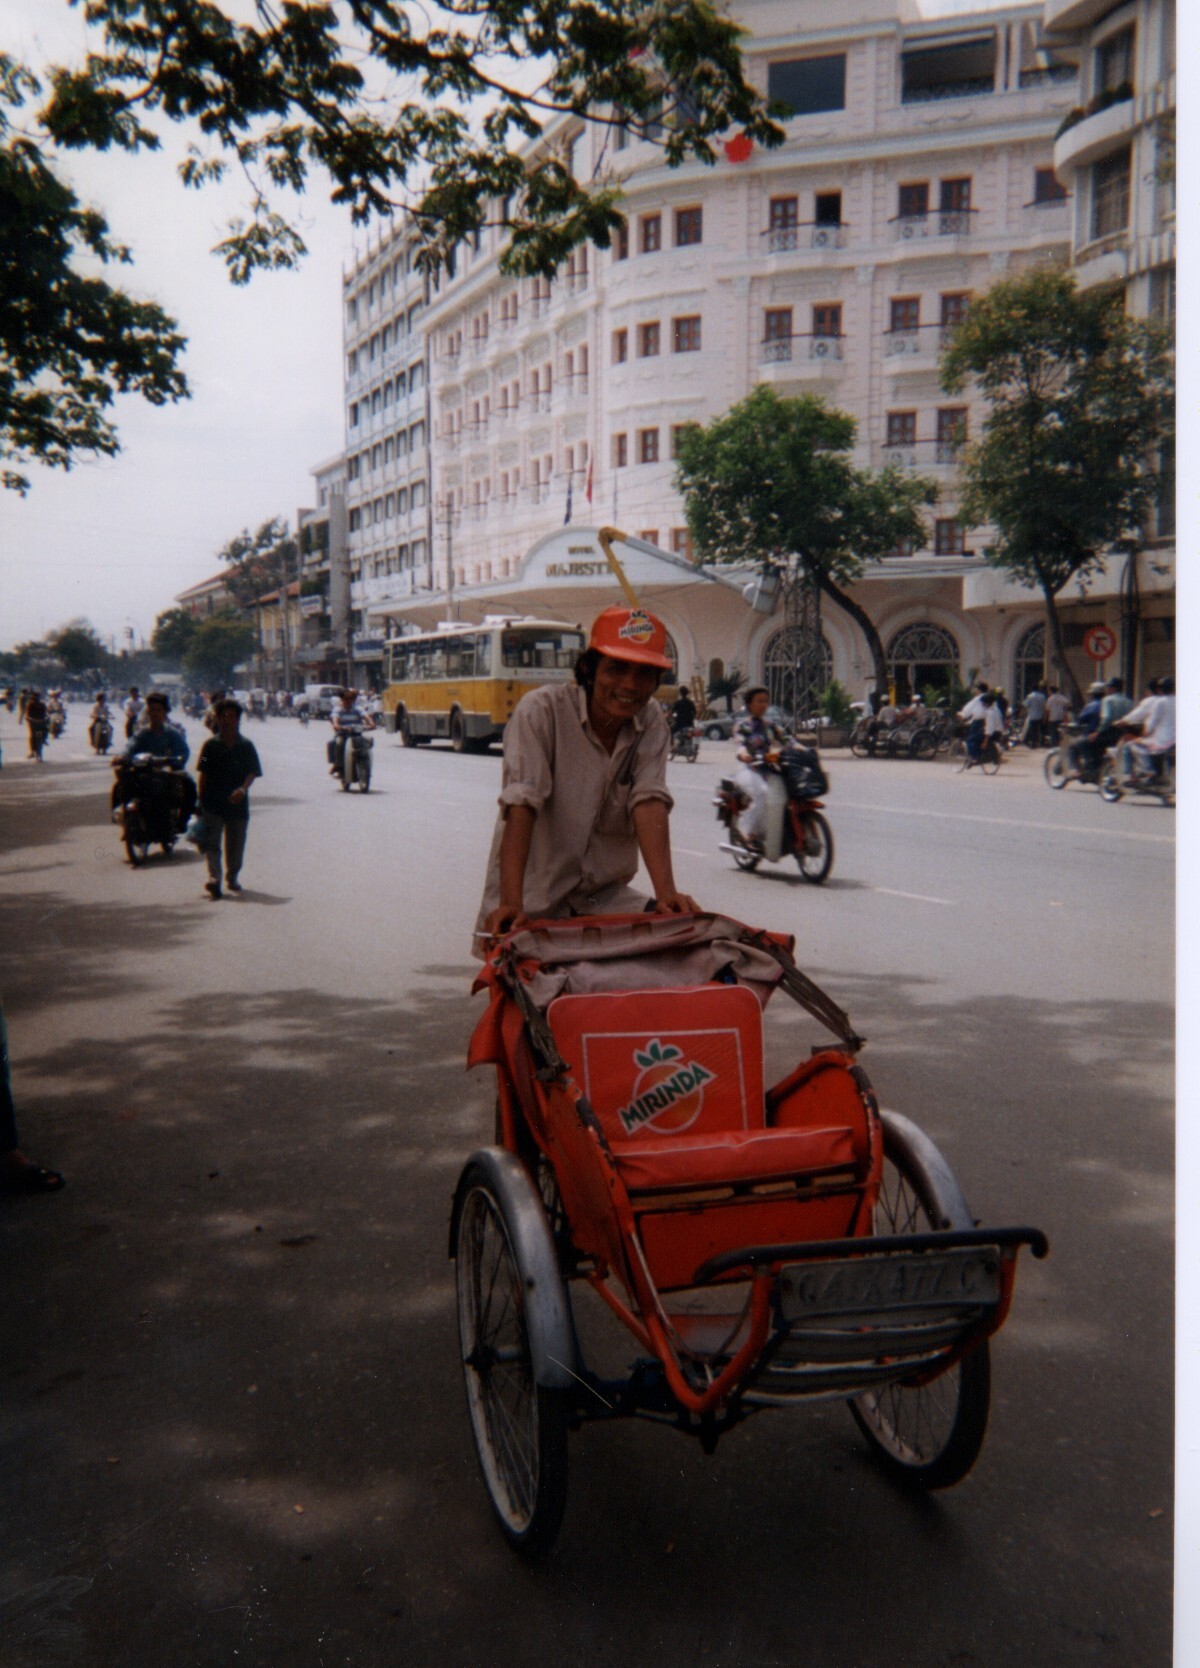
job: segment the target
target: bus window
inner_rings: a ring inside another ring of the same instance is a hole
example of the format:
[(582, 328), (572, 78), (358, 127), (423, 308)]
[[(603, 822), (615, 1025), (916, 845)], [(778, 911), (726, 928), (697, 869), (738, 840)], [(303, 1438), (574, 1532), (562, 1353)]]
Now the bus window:
[(532, 631), (506, 630), (502, 635), (502, 656), (505, 667), (571, 670), (585, 645), (581, 633), (570, 631), (550, 633), (542, 629)]
[(475, 640), (474, 636), (465, 636), (461, 638), (451, 638), (446, 641), (446, 676), (459, 679), (474, 677), (476, 673)]
[(492, 676), (491, 637), (487, 634), (482, 633), (475, 638), (475, 676), (485, 677)]

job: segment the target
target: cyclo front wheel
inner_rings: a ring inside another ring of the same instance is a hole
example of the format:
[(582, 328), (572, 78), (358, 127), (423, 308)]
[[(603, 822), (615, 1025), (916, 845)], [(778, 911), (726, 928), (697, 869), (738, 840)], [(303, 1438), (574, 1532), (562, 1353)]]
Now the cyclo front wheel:
[(526, 1315), (526, 1295), (503, 1208), (481, 1169), (473, 1166), (467, 1179), (458, 1222), (456, 1268), (459, 1327), (467, 1400), (478, 1457), (493, 1508), (508, 1542), (522, 1555), (534, 1558), (547, 1550), (558, 1533), (566, 1503), (568, 1398), (565, 1392), (542, 1387), (535, 1381)]
[[(969, 1350), (954, 1367), (932, 1381), (911, 1386), (898, 1382), (866, 1391), (849, 1403), (851, 1412), (884, 1468), (895, 1478), (930, 1489), (949, 1487), (964, 1478), (978, 1457), (986, 1431), (990, 1400), (990, 1361), (986, 1339)], [(906, 1119), (883, 1111), (884, 1173), (874, 1219), (877, 1233), (885, 1235), (971, 1227), (975, 1224), (947, 1164), (930, 1141)]]

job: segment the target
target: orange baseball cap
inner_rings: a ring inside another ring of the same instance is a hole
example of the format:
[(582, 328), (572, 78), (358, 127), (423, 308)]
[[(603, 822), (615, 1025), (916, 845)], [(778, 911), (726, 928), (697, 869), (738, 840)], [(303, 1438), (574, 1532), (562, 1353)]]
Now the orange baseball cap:
[(666, 651), (666, 631), (661, 621), (643, 609), (613, 606), (602, 611), (593, 622), (587, 646), (616, 659), (649, 665), (665, 670), (671, 669), (672, 662)]

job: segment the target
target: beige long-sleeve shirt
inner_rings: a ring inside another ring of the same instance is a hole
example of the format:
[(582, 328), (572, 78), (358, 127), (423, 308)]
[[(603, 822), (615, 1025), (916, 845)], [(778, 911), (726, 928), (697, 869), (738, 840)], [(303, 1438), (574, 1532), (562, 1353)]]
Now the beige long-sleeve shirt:
[(537, 812), (524, 881), (524, 910), (531, 917), (584, 913), (616, 913), (640, 908), (646, 900), (628, 886), (638, 868), (639, 850), (631, 816), (636, 805), (657, 798), (670, 809), (674, 803), (665, 783), (669, 728), (658, 702), (652, 700), (638, 717), (622, 727), (612, 754), (607, 753), (588, 721), (586, 694), (576, 683), (543, 685), (522, 698), (505, 728), (502, 788), (477, 928), (482, 931), (489, 913), (500, 904), (500, 846), (507, 807), (523, 804)]

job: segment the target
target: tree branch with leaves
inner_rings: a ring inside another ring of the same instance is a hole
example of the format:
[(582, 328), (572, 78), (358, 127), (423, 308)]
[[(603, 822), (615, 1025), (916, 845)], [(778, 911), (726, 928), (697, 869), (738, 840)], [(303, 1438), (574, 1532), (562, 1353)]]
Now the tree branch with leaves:
[(682, 493), (694, 550), (701, 560), (787, 570), (793, 560), (862, 631), (872, 660), (877, 688), (887, 688), (887, 667), (882, 641), (867, 611), (846, 588), (861, 575), (867, 562), (894, 552), (907, 540), (922, 544), (927, 536), (920, 509), (936, 501), (937, 487), (931, 480), (892, 467), (876, 472), (859, 469), (849, 461), (856, 434), (855, 420), (812, 394), (786, 399), (762, 384), (745, 399), (705, 427), (691, 425), (679, 436), (676, 485)]
[(947, 392), (959, 393), (972, 381), (989, 408), (979, 438), (965, 447), (961, 459), (961, 519), (966, 525), (992, 524), (996, 537), (982, 552), (987, 563), (1043, 596), (1053, 666), (1078, 699), (1079, 685), (1067, 662), (1056, 599), (1067, 582), (1098, 574), (1108, 553), (1137, 552), (1159, 493), (1158, 457), (1173, 443), (1173, 388), (1168, 340), (1160, 327), (1128, 316), (1119, 286), (1080, 290), (1069, 272), (1039, 268), (997, 283), (974, 303), (941, 356), (941, 382)]

